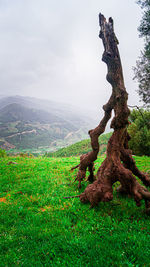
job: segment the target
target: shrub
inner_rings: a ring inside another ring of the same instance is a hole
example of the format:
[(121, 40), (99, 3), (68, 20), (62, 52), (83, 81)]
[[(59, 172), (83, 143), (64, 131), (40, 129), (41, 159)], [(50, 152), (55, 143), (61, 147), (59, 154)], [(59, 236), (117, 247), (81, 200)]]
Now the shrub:
[(5, 150), (0, 148), (0, 158), (3, 158), (7, 156), (7, 154)]
[(129, 127), (128, 126), (128, 131), (131, 137), (131, 139), (129, 142), (129, 146), (132, 150), (134, 155), (145, 155), (150, 156), (150, 111), (148, 110), (144, 110), (140, 109), (142, 110), (133, 110), (130, 115), (130, 121), (131, 123)]

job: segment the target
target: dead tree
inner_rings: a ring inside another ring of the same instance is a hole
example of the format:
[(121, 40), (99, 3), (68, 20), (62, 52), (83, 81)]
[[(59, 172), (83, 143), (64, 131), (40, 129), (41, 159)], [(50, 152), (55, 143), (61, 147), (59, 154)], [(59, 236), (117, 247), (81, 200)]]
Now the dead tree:
[[(104, 116), (97, 127), (89, 131), (91, 142), (92, 151), (80, 157), (80, 163), (78, 166), (78, 172), (76, 180), (80, 181), (78, 187), (81, 187), (81, 181), (85, 178), (87, 167), (90, 172), (89, 180), (94, 183), (88, 185), (83, 193), (79, 196), (82, 203), (90, 202), (92, 207), (96, 205), (101, 201), (111, 201), (113, 198), (113, 191), (112, 187), (115, 182), (120, 181), (120, 186), (118, 192), (130, 195), (134, 198), (137, 206), (140, 206), (142, 198), (145, 200), (146, 209), (150, 207), (150, 192), (138, 182), (135, 176), (141, 179), (141, 180), (145, 186), (150, 186), (150, 179), (147, 174), (142, 173), (136, 166), (134, 159), (132, 157), (132, 153), (128, 147), (129, 135), (127, 131), (129, 111), (127, 104), (128, 95), (125, 88), (122, 67), (118, 47), (118, 41), (115, 35), (112, 18), (109, 18), (108, 23), (102, 14), (99, 14), (100, 33), (99, 36), (102, 40), (104, 48), (102, 59), (107, 65), (108, 72), (106, 78), (112, 87), (112, 93), (108, 102), (103, 106)], [(111, 122), (111, 127), (114, 131), (108, 142), (106, 158), (103, 162), (98, 170), (95, 181), (95, 178), (93, 170), (94, 162), (97, 158), (99, 150), (99, 145), (98, 138), (105, 130), (108, 121), (111, 117), (112, 110), (114, 110), (114, 117)]]

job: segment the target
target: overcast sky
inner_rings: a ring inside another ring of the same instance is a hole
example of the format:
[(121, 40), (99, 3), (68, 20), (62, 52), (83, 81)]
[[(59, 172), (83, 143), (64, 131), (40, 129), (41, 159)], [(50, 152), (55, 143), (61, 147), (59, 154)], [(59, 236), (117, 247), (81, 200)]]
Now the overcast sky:
[(0, 45), (0, 95), (23, 95), (54, 100), (60, 102), (64, 102), (82, 106), (89, 109), (101, 109), (102, 105), (106, 103), (111, 93), (111, 88), (109, 84), (106, 80), (106, 65), (101, 60), (103, 49), (102, 41), (98, 38), (99, 30), (98, 16), (99, 12), (103, 13), (107, 18), (113, 16), (114, 22), (115, 32), (119, 41), (119, 49), (122, 61), (126, 88), (129, 95), (129, 104), (136, 104), (138, 100), (138, 95), (136, 94), (137, 84), (132, 79), (134, 75), (132, 68), (135, 64), (138, 57), (143, 46), (143, 42), (138, 36), (137, 26), (138, 27), (143, 13), (134, 0), (31, 0), (0, 0), (0, 34), (1, 38)]

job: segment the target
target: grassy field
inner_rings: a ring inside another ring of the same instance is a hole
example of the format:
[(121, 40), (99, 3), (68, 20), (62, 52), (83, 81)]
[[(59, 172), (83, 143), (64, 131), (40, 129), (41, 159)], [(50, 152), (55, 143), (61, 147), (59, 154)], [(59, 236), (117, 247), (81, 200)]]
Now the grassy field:
[[(10, 158), (0, 158), (1, 163), (0, 168), (0, 266), (69, 266), (88, 266), (92, 267), (109, 266), (150, 266), (150, 216), (146, 215), (143, 203), (139, 209), (132, 199), (125, 198), (118, 196), (115, 190), (116, 184), (114, 187), (114, 200), (109, 203), (100, 203), (98, 207), (90, 209), (88, 204), (81, 204), (78, 198), (68, 199), (62, 198), (65, 196), (76, 195), (83, 191), (88, 182), (84, 182), (80, 192), (77, 188), (77, 182), (73, 183), (77, 170), (70, 172), (70, 168), (79, 162), (79, 157), (59, 158), (45, 158), (41, 157), (35, 158), (22, 157)], [(137, 164), (141, 170), (148, 171), (150, 167), (150, 158), (146, 157), (135, 157)], [(103, 159), (98, 158), (96, 162), (96, 170)], [(10, 164), (11, 161), (17, 164)]]

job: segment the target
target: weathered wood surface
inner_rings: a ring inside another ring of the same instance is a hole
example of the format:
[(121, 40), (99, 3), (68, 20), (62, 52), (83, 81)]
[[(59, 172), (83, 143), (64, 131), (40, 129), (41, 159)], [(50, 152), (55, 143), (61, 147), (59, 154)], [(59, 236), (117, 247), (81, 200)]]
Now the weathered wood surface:
[[(141, 179), (145, 186), (150, 186), (150, 178), (145, 174), (139, 171), (132, 156), (132, 152), (128, 148), (128, 141), (130, 138), (127, 131), (128, 119), (130, 112), (127, 105), (128, 95), (125, 88), (123, 75), (121, 62), (118, 47), (118, 41), (115, 35), (114, 30), (113, 22), (112, 18), (109, 18), (108, 23), (102, 14), (99, 14), (99, 18), (100, 32), (99, 36), (102, 40), (104, 48), (102, 59), (107, 65), (107, 74), (106, 78), (112, 87), (112, 93), (108, 102), (103, 106), (104, 116), (97, 127), (89, 131), (91, 142), (92, 151), (80, 157), (80, 163), (78, 169), (77, 179), (79, 182), (79, 187), (81, 187), (81, 181), (85, 178), (87, 167), (90, 172), (89, 181), (94, 183), (87, 186), (84, 192), (80, 196), (81, 202), (90, 202), (92, 207), (96, 205), (101, 201), (109, 201), (113, 199), (113, 191), (112, 186), (117, 180), (121, 184), (117, 191), (133, 196), (136, 203), (139, 207), (142, 199), (145, 199), (145, 204), (147, 209), (149, 208), (150, 194), (146, 188), (140, 185), (136, 179), (135, 175)], [(111, 122), (111, 127), (114, 131), (107, 145), (107, 153), (106, 158), (103, 162), (98, 171), (96, 177), (94, 176), (93, 167), (99, 151), (99, 145), (98, 138), (105, 130), (108, 121), (111, 117), (112, 110), (114, 110), (114, 117)]]

